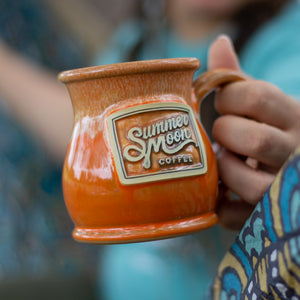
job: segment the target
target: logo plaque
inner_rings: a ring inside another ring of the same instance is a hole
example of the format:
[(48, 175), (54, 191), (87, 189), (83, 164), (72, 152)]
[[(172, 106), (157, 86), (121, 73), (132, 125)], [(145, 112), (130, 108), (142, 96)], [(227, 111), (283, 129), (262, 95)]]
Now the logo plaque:
[(192, 110), (188, 105), (170, 102), (156, 103), (146, 104), (125, 109), (112, 114), (108, 118), (108, 127), (110, 140), (114, 159), (120, 181), (124, 185), (149, 182), (205, 174), (207, 171), (207, 159), (204, 144)]

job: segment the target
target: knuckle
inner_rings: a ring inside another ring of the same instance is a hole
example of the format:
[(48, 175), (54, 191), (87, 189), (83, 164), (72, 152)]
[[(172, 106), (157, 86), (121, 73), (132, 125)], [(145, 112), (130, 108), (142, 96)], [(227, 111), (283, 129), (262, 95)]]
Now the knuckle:
[(270, 93), (271, 93), (269, 85), (264, 82), (256, 80), (246, 84), (245, 89), (246, 110), (246, 115), (254, 115), (264, 110), (268, 101), (269, 101), (270, 97)]
[(272, 147), (272, 139), (270, 135), (266, 134), (266, 132), (265, 128), (267, 125), (263, 123), (260, 124), (260, 129), (255, 132), (253, 132), (249, 133), (248, 140), (248, 145), (245, 146), (248, 147), (250, 155), (254, 157), (259, 157), (270, 151)]

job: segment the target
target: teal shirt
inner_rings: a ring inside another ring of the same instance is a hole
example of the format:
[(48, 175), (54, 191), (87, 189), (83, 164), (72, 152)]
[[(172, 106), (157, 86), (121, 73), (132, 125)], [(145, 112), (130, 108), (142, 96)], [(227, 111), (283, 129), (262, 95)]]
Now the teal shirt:
[(296, 98), (300, 101), (300, 19), (300, 1), (294, 1), (282, 11), (282, 13), (264, 26), (249, 40), (240, 56), (240, 62), (243, 70), (254, 78), (264, 80), (274, 84), (280, 88), (286, 93)]
[[(210, 229), (186, 237), (148, 243), (109, 246), (105, 248), (99, 267), (100, 276), (99, 276), (101, 292), (105, 294), (105, 299), (115, 300), (132, 299), (166, 300), (197, 299), (204, 297), (210, 283), (224, 254), (234, 240), (237, 233), (227, 231), (216, 226)], [(300, 2), (294, 1), (285, 7), (279, 15), (259, 29), (247, 43), (244, 47), (239, 56), (241, 67), (245, 73), (255, 78), (267, 81), (276, 85), (286, 93), (300, 100), (300, 38), (299, 34), (300, 22)], [(198, 73), (206, 70), (208, 49), (213, 40), (222, 32), (217, 32), (202, 42), (191, 44), (184, 44), (173, 34), (163, 30), (155, 36), (147, 39), (137, 54), (137, 60), (147, 59), (181, 57), (198, 57), (201, 62), (201, 67)], [(123, 25), (113, 38), (106, 51), (97, 57), (95, 64), (99, 65), (126, 61), (128, 52), (139, 42), (144, 33), (143, 25), (134, 21)], [(227, 34), (233, 36), (235, 31), (229, 30)]]
[[(278, 16), (274, 18), (258, 30), (247, 43), (244, 47), (239, 56), (241, 68), (246, 73), (254, 78), (267, 81), (276, 85), (286, 93), (299, 99), (300, 95), (300, 35), (299, 31), (300, 25), (300, 3), (297, 1), (293, 1), (286, 6)], [(205, 71), (207, 63), (207, 57), (208, 49), (211, 43), (219, 34), (224, 33), (224, 30), (218, 31), (204, 41), (198, 42), (191, 44), (182, 43), (175, 35), (164, 29), (153, 37), (149, 37), (138, 53), (137, 60), (148, 59), (182, 57), (196, 57), (200, 59), (201, 65), (200, 72)], [(130, 51), (142, 37), (145, 31), (143, 24), (137, 21), (131, 21), (121, 27), (116, 33), (112, 40), (108, 45), (106, 50), (98, 55), (94, 62), (97, 65), (127, 61), (127, 55)], [(229, 30), (227, 34), (234, 37), (234, 30)]]

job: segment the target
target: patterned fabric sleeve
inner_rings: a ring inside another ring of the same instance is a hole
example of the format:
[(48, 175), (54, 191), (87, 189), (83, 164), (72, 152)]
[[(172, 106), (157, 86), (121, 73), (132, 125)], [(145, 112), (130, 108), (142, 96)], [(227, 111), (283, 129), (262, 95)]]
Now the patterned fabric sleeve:
[(300, 299), (300, 146), (284, 166), (267, 192), (261, 202), (259, 202), (251, 216), (245, 224), (239, 235), (219, 266), (219, 269), (213, 285), (211, 299), (247, 299), (251, 300), (262, 299), (288, 299), (293, 300)]

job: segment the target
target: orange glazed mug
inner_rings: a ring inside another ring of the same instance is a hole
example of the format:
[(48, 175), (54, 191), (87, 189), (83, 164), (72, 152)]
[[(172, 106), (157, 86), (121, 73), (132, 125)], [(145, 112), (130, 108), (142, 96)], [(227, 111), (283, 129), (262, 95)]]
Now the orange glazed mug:
[(199, 105), (204, 95), (220, 85), (243, 79), (239, 73), (229, 70), (218, 70), (207, 72), (193, 82), (194, 72), (201, 66), (197, 58), (177, 58), (124, 63), (79, 69), (64, 72), (59, 75), (59, 79), (66, 84), (72, 101), (75, 119), (72, 137), (66, 155), (63, 172), (63, 189), (65, 202), (69, 213), (75, 225), (73, 236), (77, 241), (93, 243), (123, 243), (161, 239), (193, 232), (210, 227), (218, 221), (214, 211), (218, 189), (218, 177), (215, 157), (210, 142), (197, 118)]

